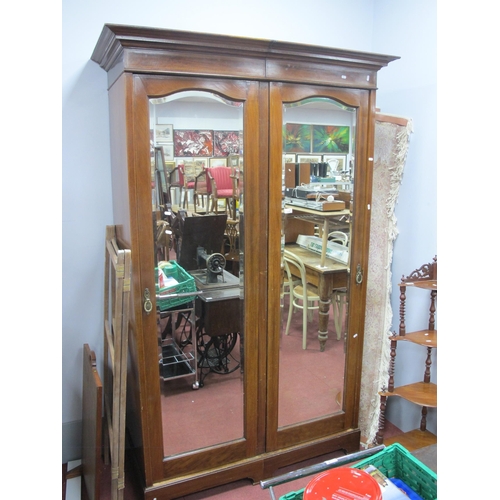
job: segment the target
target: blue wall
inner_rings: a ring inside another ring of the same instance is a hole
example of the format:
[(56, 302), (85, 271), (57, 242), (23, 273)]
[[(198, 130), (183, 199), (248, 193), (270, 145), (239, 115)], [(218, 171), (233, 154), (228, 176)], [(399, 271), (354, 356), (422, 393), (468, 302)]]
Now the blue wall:
[[(376, 2), (374, 17), (373, 52), (400, 54), (401, 59), (391, 64), (381, 72), (378, 82), (377, 105), (383, 113), (394, 114), (412, 119), (414, 132), (411, 136), (408, 156), (395, 214), (398, 222), (399, 235), (395, 242), (394, 248), (392, 288), (393, 331), (399, 331), (399, 287), (400, 279), (426, 263), (430, 263), (437, 253), (437, 27), (437, 9), (435, 0), (425, 0), (417, 2), (398, 2), (392, 1)], [(426, 349), (405, 342), (398, 345), (396, 363), (395, 385), (402, 385), (422, 379), (425, 367)], [(425, 329), (428, 323), (429, 295), (418, 290), (408, 290), (406, 311), (407, 331)], [(394, 398), (388, 405), (387, 418), (405, 432), (420, 426), (420, 408), (399, 398)], [(428, 430), (436, 433), (436, 410), (430, 408), (427, 417)], [(431, 376), (435, 383), (436, 379), (437, 360), (434, 349)]]

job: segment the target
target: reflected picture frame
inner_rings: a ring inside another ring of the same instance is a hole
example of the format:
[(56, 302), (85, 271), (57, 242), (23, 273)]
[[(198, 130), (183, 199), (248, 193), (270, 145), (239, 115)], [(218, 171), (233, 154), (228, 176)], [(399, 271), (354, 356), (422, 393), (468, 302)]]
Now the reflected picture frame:
[(162, 150), (163, 148), (164, 157), (166, 161), (173, 161), (174, 159), (174, 146), (173, 142), (171, 143), (165, 144), (161, 144)]
[(155, 124), (155, 140), (156, 144), (173, 143), (174, 132), (173, 131), (173, 124)]
[(165, 168), (167, 172), (171, 172), (176, 166), (176, 165), (175, 161), (165, 161)]
[(232, 154), (227, 157), (227, 165), (231, 167), (238, 167), (239, 165), (240, 155), (238, 154)]
[(195, 156), (202, 157), (211, 157), (213, 154), (213, 131), (211, 130), (174, 129), (173, 139), (174, 147), (174, 153), (176, 157), (191, 157)]
[(226, 167), (227, 165), (227, 157), (222, 157), (224, 158), (210, 158), (209, 161), (209, 165), (211, 168), (218, 167)]
[(236, 130), (214, 130), (214, 137), (213, 156), (217, 157), (221, 157), (228, 156), (233, 154), (237, 154), (241, 151), (240, 135), (240, 131)]
[(298, 153), (297, 158), (297, 163), (318, 163), (322, 161), (322, 155), (299, 155)]
[(316, 125), (312, 125), (312, 153), (331, 154), (337, 153), (335, 154), (349, 153), (350, 145), (350, 127), (345, 125)]

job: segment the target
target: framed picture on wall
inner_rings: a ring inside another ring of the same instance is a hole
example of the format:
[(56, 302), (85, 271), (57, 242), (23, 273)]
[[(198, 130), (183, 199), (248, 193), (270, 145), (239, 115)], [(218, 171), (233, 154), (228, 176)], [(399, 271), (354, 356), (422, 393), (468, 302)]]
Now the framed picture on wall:
[(283, 128), (283, 151), (286, 153), (311, 153), (311, 125), (307, 124), (302, 124), (286, 123)]
[(163, 151), (165, 159), (170, 161), (174, 160), (174, 147), (173, 143), (169, 143), (171, 144), (161, 144)]
[(297, 155), (297, 163), (318, 163), (322, 161), (322, 156), (320, 155)]
[(172, 143), (173, 141), (173, 124), (157, 124), (155, 127), (155, 139), (157, 144)]
[(227, 165), (231, 167), (238, 167), (239, 165), (239, 160), (240, 158), (238, 154), (232, 154), (227, 157)]
[(285, 154), (283, 155), (284, 163), (295, 163), (296, 161), (296, 155), (294, 154)]
[(209, 159), (201, 158), (192, 158), (192, 159), (184, 163), (184, 175), (185, 181), (191, 182), (195, 180), (196, 178), (203, 170), (207, 165)]
[(312, 153), (349, 153), (350, 135), (350, 126), (332, 125), (312, 125)]
[(171, 172), (176, 166), (176, 165), (175, 161), (165, 161), (165, 165), (166, 169), (167, 172)]
[(240, 145), (240, 131), (214, 131), (214, 150), (213, 155), (217, 157), (222, 157), (227, 156), (231, 154), (238, 154), (241, 148)]
[(209, 166), (209, 160), (208, 158), (200, 157), (193, 157), (192, 160), (198, 170), (200, 170), (200, 171)]
[(179, 165), (183, 165), (182, 166), (186, 164), (186, 162), (190, 162), (194, 159), (191, 157), (187, 157), (183, 158), (175, 158), (175, 166), (178, 167)]
[(203, 156), (209, 157), (213, 155), (213, 131), (209, 130), (182, 130), (174, 129), (174, 155), (177, 157), (184, 157)]
[(223, 157), (225, 158), (211, 158), (209, 159), (209, 163), (210, 167), (226, 167), (227, 165), (227, 158)]

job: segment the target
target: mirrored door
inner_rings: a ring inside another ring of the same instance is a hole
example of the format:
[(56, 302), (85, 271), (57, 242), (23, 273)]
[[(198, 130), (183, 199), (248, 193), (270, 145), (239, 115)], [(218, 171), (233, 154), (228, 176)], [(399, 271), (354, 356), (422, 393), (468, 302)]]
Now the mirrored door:
[[(153, 211), (156, 215), (155, 240), (156, 269), (160, 278), (170, 280), (162, 284), (157, 299), (161, 403), (164, 456), (171, 456), (244, 438), (244, 402), (243, 370), (245, 349), (242, 317), (244, 290), (243, 281), (244, 251), (242, 234), (243, 218), (243, 187), (244, 183), (243, 104), (206, 91), (185, 91), (150, 100), (150, 111), (152, 143), (152, 188)], [(180, 422), (190, 431), (180, 433), (174, 422)], [(200, 293), (189, 297), (189, 291)]]
[(352, 177), (355, 158), (356, 110), (329, 98), (311, 98), (283, 105), (283, 228), (283, 281), (281, 297), (282, 324), (280, 342), (278, 424), (280, 428), (340, 413), (343, 407), (345, 360), (345, 338), (347, 329), (349, 285), (348, 280), (351, 216), (350, 205), (353, 193)]
[[(147, 186), (149, 214), (139, 219), (149, 223), (142, 228), (142, 234), (152, 236), (141, 239), (141, 264), (144, 268), (143, 290), (155, 289), (153, 313), (144, 312), (144, 355), (146, 368), (143, 390), (150, 402), (143, 426), (151, 431), (150, 453), (154, 454), (157, 477), (172, 477), (189, 471), (196, 472), (254, 455), (258, 443), (255, 423), (247, 416), (256, 414), (257, 360), (257, 327), (247, 313), (256, 309), (258, 275), (246, 271), (265, 241), (255, 220), (256, 195), (247, 195), (247, 186), (257, 185), (261, 175), (255, 168), (259, 152), (247, 149), (248, 137), (259, 138), (258, 84), (254, 83), (167, 77), (136, 77), (134, 110), (137, 125), (148, 131), (148, 161), (141, 164), (141, 190)], [(142, 158), (145, 152), (142, 133), (137, 155)], [(254, 243), (248, 251), (247, 237)], [(146, 204), (141, 203), (140, 210), (146, 210)]]
[[(279, 191), (281, 240), (269, 244), (280, 245), (279, 266), (277, 258), (273, 263), (279, 271), (273, 277), (279, 284), (279, 313), (276, 317), (274, 335), (271, 341), (270, 388), (272, 396), (277, 398), (277, 406), (268, 405), (269, 417), (268, 445), (272, 448), (303, 442), (347, 429), (352, 418), (356, 379), (359, 366), (353, 355), (359, 347), (358, 336), (352, 337), (348, 332), (359, 329), (360, 323), (353, 311), (351, 272), (353, 264), (353, 250), (356, 246), (356, 214), (355, 207), (359, 154), (357, 147), (366, 120), (359, 110), (363, 98), (362, 94), (322, 88), (307, 88), (289, 85), (273, 85), (271, 89), (271, 132), (276, 148), (271, 151), (274, 190)], [(361, 163), (367, 159), (361, 150)], [(275, 293), (273, 307), (278, 307)]]

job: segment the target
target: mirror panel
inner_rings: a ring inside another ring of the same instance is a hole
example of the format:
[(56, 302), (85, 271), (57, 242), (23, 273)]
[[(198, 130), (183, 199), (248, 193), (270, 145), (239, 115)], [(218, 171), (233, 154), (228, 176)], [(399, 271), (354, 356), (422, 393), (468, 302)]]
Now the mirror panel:
[[(349, 298), (348, 279), (350, 263), (351, 208), (352, 204), (356, 127), (356, 110), (329, 98), (311, 98), (283, 105), (283, 180), (282, 271), (283, 279), (281, 293), (282, 320), (279, 362), (279, 384), (278, 427), (281, 428), (336, 414), (344, 410), (345, 350)], [(304, 302), (309, 307), (304, 310)]]
[[(153, 242), (157, 280), (158, 356), (160, 377), (163, 444), (164, 456), (173, 456), (244, 438), (243, 328), (243, 103), (231, 101), (213, 93), (202, 91), (183, 91), (165, 97), (150, 99), (151, 166)], [(177, 283), (171, 289), (172, 277)]]

